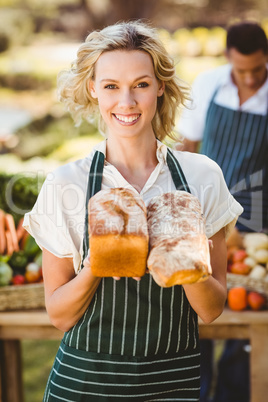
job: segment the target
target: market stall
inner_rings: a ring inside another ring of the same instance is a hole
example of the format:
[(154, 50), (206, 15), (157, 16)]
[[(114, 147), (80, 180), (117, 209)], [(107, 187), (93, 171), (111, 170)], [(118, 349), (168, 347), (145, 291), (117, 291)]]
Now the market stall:
[[(41, 251), (35, 241), (22, 227), (22, 216), (10, 212), (7, 205), (0, 198), (0, 352), (0, 402), (23, 402), (23, 392), (21, 350), (21, 340), (28, 339), (60, 339), (64, 335), (52, 326), (45, 310), (44, 291), (42, 280), (42, 256)], [(251, 346), (250, 364), (251, 384), (251, 402), (264, 401), (268, 392), (268, 382), (267, 378), (268, 364), (268, 310), (267, 306), (268, 286), (268, 235), (263, 233), (241, 234), (234, 230), (228, 241), (228, 271), (227, 275), (228, 289), (228, 298), (226, 308), (221, 316), (211, 324), (207, 325), (200, 320), (200, 337), (208, 339), (249, 339)], [(14, 182), (9, 178), (8, 184), (12, 183), (12, 191), (16, 190), (18, 195), (12, 194), (12, 199), (16, 198), (20, 206), (20, 211), (24, 211), (27, 206), (23, 205), (26, 187), (22, 185), (23, 179), (19, 178)], [(28, 181), (27, 186), (27, 197), (32, 207), (38, 192), (35, 181), (32, 191)], [(18, 203), (14, 209), (18, 211)]]
[[(23, 402), (23, 390), (21, 366), (21, 362), (20, 341), (24, 339), (61, 339), (62, 333), (51, 325), (47, 313), (43, 310), (0, 312), (0, 319), (1, 370), (2, 376), (1, 390), (0, 394), (2, 397), (1, 402)], [(236, 312), (226, 308), (221, 316), (211, 324), (207, 325), (200, 321), (200, 337), (208, 339), (226, 339), (230, 338), (241, 339), (249, 339), (252, 347), (250, 363), (251, 377), (251, 402), (257, 402), (264, 401), (268, 392), (268, 381), (267, 377), (268, 365), (268, 311), (266, 310), (256, 312), (247, 310), (242, 312)]]

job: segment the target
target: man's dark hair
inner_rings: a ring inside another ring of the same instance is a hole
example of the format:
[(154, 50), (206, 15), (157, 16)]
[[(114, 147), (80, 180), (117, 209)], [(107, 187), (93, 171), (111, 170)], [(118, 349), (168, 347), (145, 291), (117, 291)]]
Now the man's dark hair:
[(234, 48), (239, 52), (245, 55), (248, 55), (254, 53), (259, 50), (263, 50), (264, 54), (268, 54), (268, 41), (265, 33), (261, 26), (256, 23), (250, 22), (242, 22), (230, 26), (227, 31), (227, 50)]

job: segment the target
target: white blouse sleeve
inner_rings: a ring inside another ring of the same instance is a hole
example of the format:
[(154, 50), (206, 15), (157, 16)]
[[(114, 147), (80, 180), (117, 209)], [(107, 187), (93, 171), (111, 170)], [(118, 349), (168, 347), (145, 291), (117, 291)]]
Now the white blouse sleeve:
[(25, 214), (23, 226), (35, 239), (40, 248), (44, 248), (59, 258), (73, 258), (75, 272), (78, 272), (81, 262), (81, 251), (83, 235), (85, 210), (84, 204), (85, 200), (85, 190), (74, 182), (67, 179), (70, 178), (70, 168), (62, 167), (53, 172), (48, 175), (42, 187), (36, 202), (32, 210)]

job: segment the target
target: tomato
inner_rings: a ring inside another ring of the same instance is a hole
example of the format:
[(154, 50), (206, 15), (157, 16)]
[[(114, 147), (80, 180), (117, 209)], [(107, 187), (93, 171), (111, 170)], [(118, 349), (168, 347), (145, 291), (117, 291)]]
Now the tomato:
[(243, 262), (236, 262), (232, 264), (231, 263), (230, 269), (231, 273), (244, 275), (248, 275), (250, 271), (250, 267)]
[(256, 292), (252, 291), (248, 293), (248, 303), (251, 309), (254, 310), (260, 310), (264, 308), (266, 304), (266, 297)]
[(232, 257), (233, 264), (234, 263), (239, 262), (243, 262), (244, 259), (248, 256), (246, 251), (242, 249), (238, 249), (240, 250), (235, 251)]
[(12, 279), (12, 284), (15, 285), (21, 285), (25, 283), (25, 277), (22, 275), (19, 274), (15, 275)]

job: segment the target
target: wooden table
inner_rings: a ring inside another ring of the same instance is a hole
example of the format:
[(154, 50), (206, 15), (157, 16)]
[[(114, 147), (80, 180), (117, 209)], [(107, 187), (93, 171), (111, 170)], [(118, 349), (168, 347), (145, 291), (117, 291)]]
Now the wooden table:
[[(0, 312), (0, 369), (1, 373), (0, 402), (23, 402), (23, 391), (21, 361), (20, 340), (25, 339), (61, 339), (63, 333), (52, 326), (45, 311), (40, 311)], [(267, 400), (268, 388), (268, 311), (256, 312), (251, 311), (235, 312), (226, 309), (220, 317), (211, 324), (207, 325), (200, 322), (200, 337), (208, 339), (249, 339), (252, 347), (250, 358), (251, 382), (251, 402), (262, 402)]]

